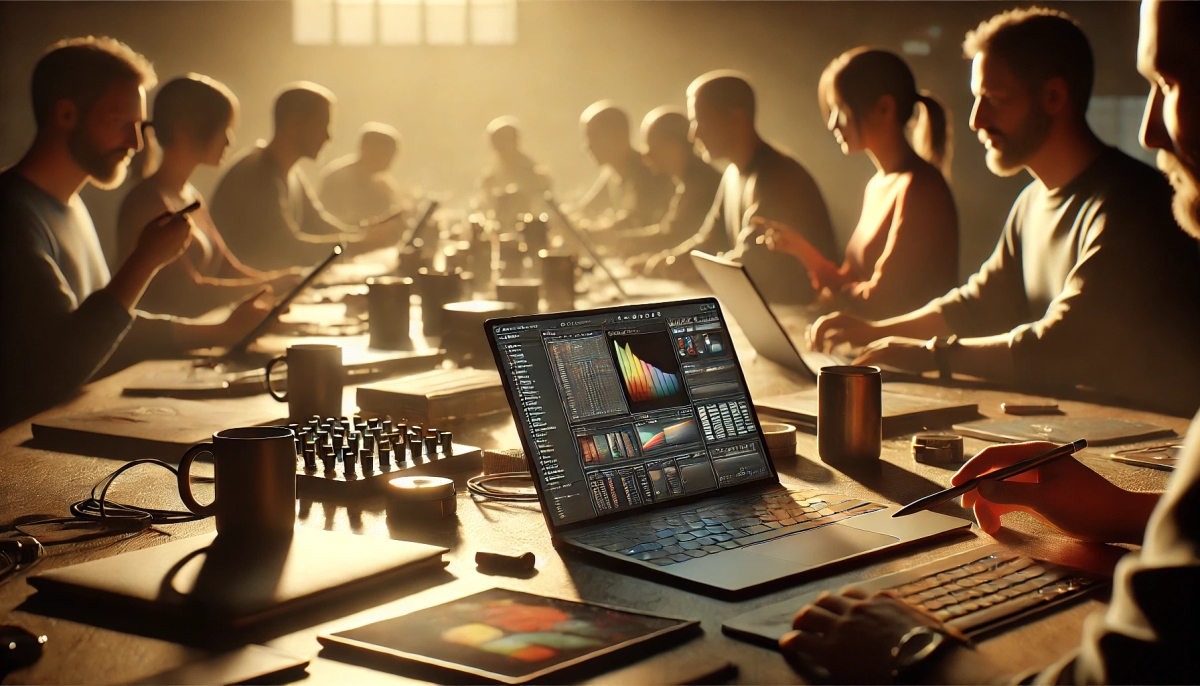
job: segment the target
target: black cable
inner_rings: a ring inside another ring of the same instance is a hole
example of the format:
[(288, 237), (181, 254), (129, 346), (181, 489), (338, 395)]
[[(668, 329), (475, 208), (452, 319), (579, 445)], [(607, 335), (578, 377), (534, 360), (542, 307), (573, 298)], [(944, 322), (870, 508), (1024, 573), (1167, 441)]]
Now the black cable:
[(507, 502), (538, 502), (538, 497), (536, 493), (523, 493), (497, 489), (490, 485), (496, 482), (519, 481), (528, 481), (532, 486), (532, 478), (529, 472), (507, 472), (480, 476), (468, 479), (467, 484), (468, 490), (472, 495), (491, 500)]
[(178, 477), (177, 468), (160, 460), (152, 459), (139, 459), (126, 463), (93, 486), (89, 498), (71, 504), (69, 509), (72, 516), (20, 523), (12, 528), (26, 536), (35, 537), (23, 528), (54, 523), (66, 525), (83, 522), (97, 522), (105, 525), (105, 529), (94, 533), (61, 541), (49, 542), (44, 545), (82, 542), (116, 534), (141, 531), (156, 525), (175, 524), (201, 520), (207, 517), (184, 510), (171, 510), (143, 507), (108, 500), (107, 495), (109, 489), (117, 477), (134, 467), (144, 464), (151, 464), (163, 467)]

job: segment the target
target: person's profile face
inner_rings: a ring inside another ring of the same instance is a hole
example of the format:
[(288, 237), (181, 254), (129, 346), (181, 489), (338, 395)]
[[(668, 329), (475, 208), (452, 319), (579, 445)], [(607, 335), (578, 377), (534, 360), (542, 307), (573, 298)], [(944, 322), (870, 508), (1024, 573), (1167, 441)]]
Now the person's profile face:
[(1179, 224), (1193, 236), (1200, 239), (1200, 66), (1200, 49), (1196, 48), (1195, 38), (1171, 23), (1161, 3), (1151, 0), (1142, 4), (1138, 49), (1138, 70), (1151, 84), (1141, 130), (1141, 144), (1149, 150), (1158, 150), (1156, 160), (1159, 169), (1166, 175), (1174, 190), (1173, 211)]
[(118, 80), (85, 112), (80, 113), (67, 139), (68, 150), (75, 162), (88, 174), (90, 182), (97, 187), (106, 190), (119, 187), (124, 181), (130, 159), (143, 145), (141, 127), (146, 118), (146, 100), (144, 88), (132, 80)]
[(726, 142), (730, 137), (728, 130), (729, 126), (728, 117), (725, 117), (704, 99), (693, 96), (688, 99), (688, 113), (691, 124), (690, 134), (693, 141), (697, 143), (705, 160), (710, 162), (716, 159), (725, 159), (728, 153)]
[(228, 125), (213, 134), (205, 144), (202, 152), (201, 163), (208, 166), (219, 166), (236, 139), (232, 127)]
[(614, 164), (623, 150), (619, 137), (613, 132), (596, 125), (590, 123), (584, 127), (584, 148), (598, 165)]
[(1003, 60), (981, 52), (973, 59), (971, 85), (975, 100), (969, 124), (985, 147), (987, 167), (998, 176), (1012, 176), (1019, 172), (1048, 139), (1052, 121), (1025, 84), (1020, 81)]
[(318, 156), (326, 143), (331, 139), (332, 107), (326, 107), (309, 118), (301, 120), (299, 150), (303, 157), (314, 159)]
[(845, 155), (849, 155), (862, 150), (862, 143), (858, 123), (852, 112), (839, 95), (832, 91), (826, 102), (829, 111), (829, 115), (826, 125), (829, 130)]

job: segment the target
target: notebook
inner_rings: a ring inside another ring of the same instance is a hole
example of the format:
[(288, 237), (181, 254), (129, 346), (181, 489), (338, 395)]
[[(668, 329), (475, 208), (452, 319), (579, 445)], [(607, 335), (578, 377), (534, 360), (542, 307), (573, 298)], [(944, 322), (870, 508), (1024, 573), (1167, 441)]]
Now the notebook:
[(1121, 444), (1172, 436), (1176, 433), (1169, 428), (1149, 423), (1107, 418), (1054, 416), (1011, 419), (987, 420), (954, 425), (953, 429), (962, 435), (993, 441), (1035, 441), (1068, 442), (1084, 438), (1091, 446)]
[[(958, 402), (905, 394), (886, 389), (882, 390), (883, 432), (884, 436), (896, 436), (929, 427), (952, 424), (957, 421), (979, 416), (977, 403)], [(786, 419), (809, 431), (815, 431), (819, 404), (817, 388), (791, 394), (755, 400), (755, 409), (759, 412)]]
[(38, 600), (65, 602), (77, 608), (92, 609), (113, 614), (138, 615), (150, 620), (187, 622), (211, 628), (242, 629), (360, 591), (404, 579), (423, 570), (441, 570), (446, 548), (297, 526), (293, 539), (273, 544), (241, 545), (212, 533), (32, 575), (27, 581), (38, 591)]

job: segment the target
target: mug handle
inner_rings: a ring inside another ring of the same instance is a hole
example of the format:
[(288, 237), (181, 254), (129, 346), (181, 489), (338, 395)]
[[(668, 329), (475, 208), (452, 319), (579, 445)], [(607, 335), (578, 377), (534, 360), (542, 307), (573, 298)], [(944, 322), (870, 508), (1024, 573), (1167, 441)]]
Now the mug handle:
[(195, 498), (191, 491), (190, 474), (190, 469), (195, 458), (202, 454), (208, 454), (214, 456), (212, 442), (206, 442), (191, 446), (180, 461), (177, 474), (179, 495), (184, 504), (191, 512), (204, 517), (216, 515), (216, 502), (206, 505), (200, 504)]
[(286, 356), (280, 356), (272, 359), (266, 366), (266, 386), (269, 394), (278, 401), (283, 402), (287, 402), (288, 396), (287, 392), (281, 395), (277, 394), (273, 388), (271, 382), (271, 371), (274, 366), (281, 362), (286, 362)]

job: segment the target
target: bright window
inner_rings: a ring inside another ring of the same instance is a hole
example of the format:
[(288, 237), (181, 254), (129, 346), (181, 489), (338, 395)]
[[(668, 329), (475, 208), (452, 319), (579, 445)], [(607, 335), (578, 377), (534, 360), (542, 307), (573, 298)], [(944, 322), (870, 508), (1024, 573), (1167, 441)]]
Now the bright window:
[(349, 46), (378, 44), (389, 45), (514, 45), (517, 37), (517, 0), (293, 0), (293, 41), (299, 45), (345, 45)]

